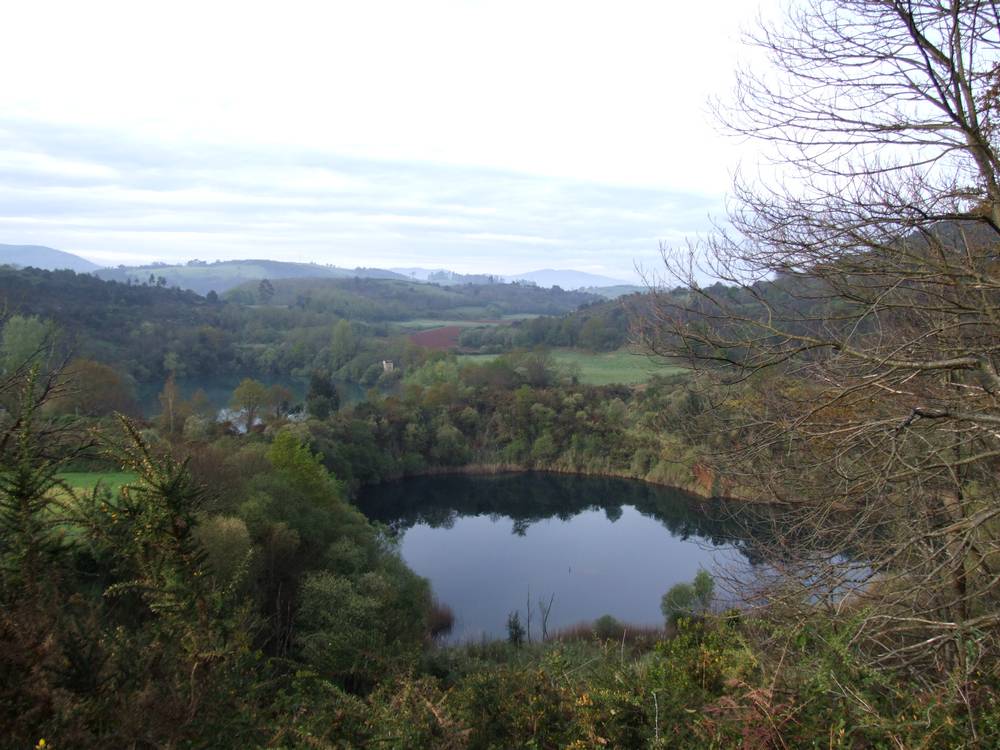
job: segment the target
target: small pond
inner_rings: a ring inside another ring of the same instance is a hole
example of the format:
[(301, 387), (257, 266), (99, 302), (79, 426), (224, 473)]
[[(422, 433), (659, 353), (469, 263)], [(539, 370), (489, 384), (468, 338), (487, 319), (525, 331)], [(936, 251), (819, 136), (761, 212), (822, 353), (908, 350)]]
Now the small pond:
[(508, 613), (518, 609), (523, 624), (530, 595), (533, 636), (539, 637), (539, 599), (553, 602), (548, 624), (549, 632), (609, 614), (626, 623), (661, 626), (660, 599), (673, 584), (690, 581), (700, 568), (712, 569), (746, 562), (748, 554), (742, 527), (721, 503), (706, 502), (681, 491), (627, 480), (535, 473), (490, 476), (445, 476), (413, 478), (368, 488), (357, 502), (368, 517), (386, 524), (399, 542), (401, 555), (413, 570), (429, 579), (437, 598), (451, 607), (456, 617), (451, 642), (505, 636)]

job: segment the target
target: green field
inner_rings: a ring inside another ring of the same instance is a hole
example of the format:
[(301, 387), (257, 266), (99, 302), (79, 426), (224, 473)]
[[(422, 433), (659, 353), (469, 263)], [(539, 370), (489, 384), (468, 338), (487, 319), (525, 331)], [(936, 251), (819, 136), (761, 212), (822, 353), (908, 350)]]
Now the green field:
[(137, 475), (130, 472), (69, 472), (60, 474), (59, 478), (72, 488), (82, 490), (92, 490), (98, 483), (114, 492), (124, 485), (137, 480)]
[[(625, 350), (603, 353), (595, 353), (582, 350), (558, 348), (550, 351), (553, 360), (559, 365), (578, 375), (580, 382), (589, 385), (625, 384), (630, 385), (645, 383), (656, 375), (667, 375), (682, 371), (683, 368), (663, 363), (644, 355), (631, 353)], [(485, 363), (500, 355), (459, 355), (460, 361)]]

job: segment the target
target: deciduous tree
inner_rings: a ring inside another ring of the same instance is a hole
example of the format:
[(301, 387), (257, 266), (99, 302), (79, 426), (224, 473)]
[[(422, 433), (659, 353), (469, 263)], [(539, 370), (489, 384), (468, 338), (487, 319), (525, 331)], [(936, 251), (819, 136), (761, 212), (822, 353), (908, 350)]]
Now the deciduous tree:
[(268, 389), (260, 382), (250, 378), (244, 378), (234, 391), (231, 402), (231, 407), (241, 413), (245, 427), (248, 432), (253, 428), (261, 408), (267, 403)]
[[(780, 530), (782, 543), (812, 530), (804, 548), (783, 544), (790, 570), (817, 586), (799, 599), (812, 605), (829, 593), (834, 602), (847, 584), (871, 610), (855, 637), (876, 660), (930, 673), (942, 665), (958, 665), (967, 676), (992, 652), (1000, 631), (1000, 541), (995, 530), (1000, 512), (1000, 255), (1000, 154), (997, 129), (1000, 85), (1000, 17), (994, 3), (957, 0), (811, 0), (792, 6), (784, 25), (766, 27), (750, 38), (772, 63), (740, 74), (733, 104), (719, 111), (731, 131), (755, 140), (772, 159), (774, 179), (737, 179), (727, 227), (692, 253), (664, 252), (668, 268), (686, 289), (658, 292), (643, 332), (653, 350), (686, 360), (716, 404), (717, 433), (726, 435), (732, 450), (708, 457), (738, 494), (795, 502), (804, 512)], [(833, 565), (839, 552), (864, 560), (865, 567)], [(705, 275), (723, 280), (727, 286), (703, 286)]]

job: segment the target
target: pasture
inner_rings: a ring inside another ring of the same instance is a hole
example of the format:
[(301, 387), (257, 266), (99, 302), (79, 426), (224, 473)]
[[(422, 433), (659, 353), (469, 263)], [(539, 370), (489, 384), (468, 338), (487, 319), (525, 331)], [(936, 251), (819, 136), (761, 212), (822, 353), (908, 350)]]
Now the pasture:
[(114, 493), (123, 485), (133, 482), (137, 479), (137, 474), (130, 472), (69, 472), (60, 474), (59, 478), (69, 486), (78, 490), (89, 491), (95, 488), (98, 484), (109, 489)]
[[(654, 376), (674, 374), (684, 369), (678, 366), (667, 364), (643, 354), (636, 354), (624, 349), (608, 352), (591, 352), (584, 350), (560, 348), (550, 350), (551, 357), (560, 367), (577, 376), (579, 382), (590, 385), (601, 385), (618, 384), (635, 385), (647, 382)], [(458, 356), (460, 362), (477, 363), (485, 363), (499, 356), (487, 354), (481, 355), (467, 354)]]

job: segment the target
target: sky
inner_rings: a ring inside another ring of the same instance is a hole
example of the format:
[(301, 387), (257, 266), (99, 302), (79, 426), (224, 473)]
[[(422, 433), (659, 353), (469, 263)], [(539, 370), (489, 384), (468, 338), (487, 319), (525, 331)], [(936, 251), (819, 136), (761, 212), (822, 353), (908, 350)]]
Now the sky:
[(747, 146), (719, 133), (708, 100), (729, 94), (741, 49), (738, 35), (759, 13), (754, 0), (723, 0), (707, 3), (474, 0), (270, 2), (63, 2), (6, 3), (0, 32), (0, 220), (0, 243), (48, 245), (106, 265), (253, 258), (329, 263), (344, 267), (424, 267), (510, 275), (542, 268), (570, 268), (635, 281), (637, 269), (656, 272), (660, 246), (681, 247), (724, 219), (725, 197), (736, 165), (754, 158)]

